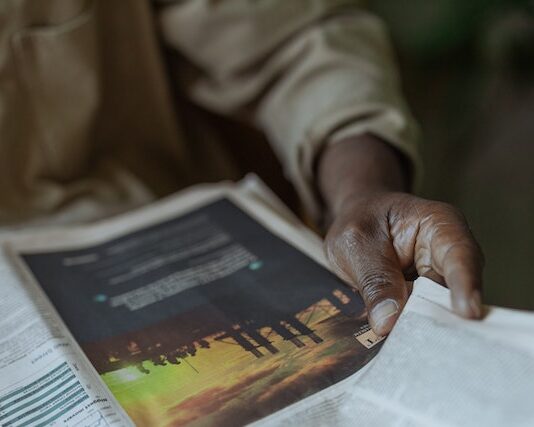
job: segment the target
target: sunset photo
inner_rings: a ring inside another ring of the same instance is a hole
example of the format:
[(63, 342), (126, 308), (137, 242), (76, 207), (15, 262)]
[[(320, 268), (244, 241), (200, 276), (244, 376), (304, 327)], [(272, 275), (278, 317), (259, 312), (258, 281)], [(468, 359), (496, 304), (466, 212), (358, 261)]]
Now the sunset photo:
[[(292, 325), (280, 320), (277, 327), (263, 326), (258, 331), (244, 325), (232, 325), (230, 331), (219, 331), (171, 350), (174, 345), (163, 338), (165, 334), (161, 332), (151, 346), (141, 348), (138, 342), (150, 342), (151, 331), (165, 330), (171, 322), (120, 339), (125, 346), (123, 354), (116, 350), (115, 356), (99, 363), (93, 362), (101, 371), (102, 378), (137, 425), (198, 426), (219, 426), (242, 425), (261, 418), (343, 379), (357, 370), (373, 357), (375, 351), (370, 352), (352, 336), (366, 321), (362, 313), (354, 313), (350, 298), (352, 291), (336, 289), (329, 295), (296, 314)], [(96, 347), (86, 349), (90, 357), (99, 352)], [(170, 334), (181, 344), (179, 334)], [(181, 320), (175, 319), (178, 329)]]

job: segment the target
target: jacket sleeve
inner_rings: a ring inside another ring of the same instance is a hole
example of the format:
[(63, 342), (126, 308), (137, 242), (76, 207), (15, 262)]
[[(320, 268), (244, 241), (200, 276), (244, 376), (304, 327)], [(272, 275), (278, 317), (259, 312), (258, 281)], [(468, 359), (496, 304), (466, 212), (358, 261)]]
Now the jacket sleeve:
[(159, 10), (158, 17), (165, 43), (178, 50), (195, 66), (196, 74), (184, 84), (193, 100), (205, 107), (220, 113), (246, 117), (266, 133), (288, 176), (294, 184), (310, 214), (318, 216), (319, 209), (314, 190), (313, 164), (316, 156), (324, 143), (333, 143), (345, 136), (371, 133), (389, 142), (411, 160), (415, 174), (419, 171), (417, 148), (417, 128), (402, 98), (398, 76), (387, 34), (382, 22), (362, 8), (358, 1), (336, 0), (167, 0)]

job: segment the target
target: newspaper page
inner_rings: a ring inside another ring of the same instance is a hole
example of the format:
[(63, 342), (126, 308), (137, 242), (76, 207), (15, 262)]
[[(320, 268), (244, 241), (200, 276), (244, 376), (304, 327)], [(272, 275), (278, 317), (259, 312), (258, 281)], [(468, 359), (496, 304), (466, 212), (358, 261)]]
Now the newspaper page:
[(39, 294), (22, 286), (16, 273), (2, 251), (0, 255), (0, 346), (0, 425), (4, 427), (43, 426), (127, 426), (132, 424), (126, 415), (109, 392), (101, 383), (90, 364), (86, 363), (82, 354), (66, 329), (58, 319), (48, 301)]
[(136, 425), (237, 426), (257, 421), (344, 380), (365, 366), (376, 354), (383, 341), (369, 330), (362, 299), (326, 268), (319, 241), (267, 208), (270, 203), (260, 202), (228, 184), (192, 190), (129, 214), (93, 225), (15, 241), (10, 245), (27, 280), (37, 284), (46, 294), (106, 385)]
[(483, 321), (469, 321), (460, 318), (451, 312), (449, 291), (425, 278), (415, 281), (413, 292), (402, 314), (379, 354), (360, 375), (349, 378), (325, 393), (299, 403), (258, 424), (262, 426), (339, 426), (347, 427), (356, 425), (413, 427), (434, 426), (440, 427), (463, 426), (506, 426), (525, 427), (534, 425), (534, 409), (532, 402), (534, 391), (534, 314), (492, 307)]

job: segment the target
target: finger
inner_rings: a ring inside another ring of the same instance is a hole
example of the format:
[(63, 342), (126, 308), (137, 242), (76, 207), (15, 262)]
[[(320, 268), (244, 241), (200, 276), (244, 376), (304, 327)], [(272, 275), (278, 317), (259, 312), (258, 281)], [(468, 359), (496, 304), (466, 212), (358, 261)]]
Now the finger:
[(477, 254), (478, 250), (477, 245), (461, 243), (455, 243), (446, 253), (443, 258), (443, 275), (448, 286), (451, 290), (453, 309), (459, 314), (467, 318), (480, 318), (482, 313), (481, 296), (480, 291), (482, 287), (482, 264)]
[(420, 276), (425, 277), (443, 286), (447, 285), (446, 284), (444, 277), (437, 273), (432, 269), (431, 268), (424, 271), (420, 274)]
[(349, 226), (341, 233), (332, 238), (327, 237), (327, 255), (336, 270), (342, 277), (349, 278), (350, 283), (357, 288), (363, 299), (369, 314), (369, 322), (375, 333), (379, 335), (385, 335), (390, 332), (407, 300), (407, 287), (394, 249), (388, 237), (387, 231), (381, 231), (377, 225), (368, 226)]
[(451, 291), (453, 309), (460, 315), (467, 318), (480, 318), (482, 314), (481, 296), (482, 280), (483, 257), (479, 247), (461, 216), (452, 214), (448, 220), (438, 225), (436, 230), (433, 234), (430, 246), (431, 250), (432, 263), (434, 270), (444, 278), (445, 282)]

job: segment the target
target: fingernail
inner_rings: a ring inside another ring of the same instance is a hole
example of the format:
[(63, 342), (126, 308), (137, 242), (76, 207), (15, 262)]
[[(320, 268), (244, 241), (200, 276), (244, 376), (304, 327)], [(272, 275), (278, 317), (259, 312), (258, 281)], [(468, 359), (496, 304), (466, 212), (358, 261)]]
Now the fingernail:
[(482, 308), (481, 295), (479, 291), (475, 290), (473, 292), (469, 301), (469, 304), (476, 318), (481, 318), (482, 314)]
[(453, 310), (460, 315), (465, 318), (471, 319), (480, 318), (482, 314), (481, 299), (479, 291), (473, 291), (471, 295), (467, 295), (462, 298), (460, 298), (453, 300)]
[(375, 331), (381, 331), (388, 328), (387, 327), (390, 322), (394, 322), (392, 318), (399, 312), (399, 306), (396, 300), (391, 299), (387, 299), (377, 304), (371, 311), (370, 319), (372, 326)]

